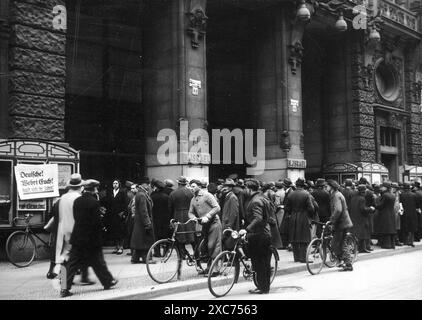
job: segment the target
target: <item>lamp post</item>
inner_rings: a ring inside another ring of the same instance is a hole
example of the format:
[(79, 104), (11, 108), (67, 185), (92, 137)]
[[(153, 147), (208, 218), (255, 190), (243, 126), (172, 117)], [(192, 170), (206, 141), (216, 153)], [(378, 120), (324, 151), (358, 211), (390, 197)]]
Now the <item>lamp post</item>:
[(305, 0), (301, 0), (301, 2), (296, 15), (298, 19), (305, 22), (310, 20), (311, 14), (309, 9), (307, 8)]

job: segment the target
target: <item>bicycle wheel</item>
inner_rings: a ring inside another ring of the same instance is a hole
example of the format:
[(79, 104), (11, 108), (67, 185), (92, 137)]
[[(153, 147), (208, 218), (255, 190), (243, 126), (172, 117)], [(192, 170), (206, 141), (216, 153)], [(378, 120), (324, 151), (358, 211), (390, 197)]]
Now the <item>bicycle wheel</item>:
[(352, 234), (347, 234), (344, 240), (347, 246), (352, 259), (352, 263), (356, 262), (358, 255), (358, 246), (357, 242), (355, 238)]
[(235, 252), (229, 251), (223, 251), (214, 259), (211, 265), (208, 276), (208, 287), (210, 292), (216, 297), (221, 297), (226, 295), (230, 291), (233, 286), (235, 282), (237, 282), (240, 270), (239, 260)]
[(163, 239), (154, 243), (149, 250), (147, 254), (147, 258), (146, 263), (147, 271), (150, 277), (156, 282), (161, 284), (166, 283), (172, 280), (180, 269), (181, 259), (180, 253), (175, 242), (168, 239)]
[(317, 238), (314, 238), (309, 244), (306, 251), (306, 264), (307, 268), (310, 273), (310, 274), (315, 275), (319, 273), (322, 269), (324, 262), (324, 253), (321, 240)]
[(36, 246), (35, 241), (31, 234), (27, 233), (23, 231), (14, 231), (8, 238), (6, 244), (6, 253), (9, 261), (14, 265), (18, 267), (26, 267), (30, 265), (33, 261), (35, 257), (36, 253)]
[(206, 243), (205, 239), (202, 239), (198, 246), (195, 249), (194, 258), (195, 256), (196, 263), (198, 268), (203, 269), (204, 269), (203, 264), (205, 264), (206, 265), (209, 259), (208, 252), (207, 241)]
[[(270, 277), (270, 285), (274, 280), (277, 272), (278, 266), (278, 254), (277, 249), (276, 249), (273, 247), (271, 247), (271, 255), (270, 266), (271, 270)], [(256, 287), (258, 287), (258, 283), (257, 281), (256, 274), (254, 271), (253, 276), (253, 280)]]
[(336, 257), (334, 253), (330, 243), (326, 243), (325, 247), (324, 245), (323, 247), (324, 259), (324, 263), (328, 268), (332, 268), (336, 266), (338, 262)]

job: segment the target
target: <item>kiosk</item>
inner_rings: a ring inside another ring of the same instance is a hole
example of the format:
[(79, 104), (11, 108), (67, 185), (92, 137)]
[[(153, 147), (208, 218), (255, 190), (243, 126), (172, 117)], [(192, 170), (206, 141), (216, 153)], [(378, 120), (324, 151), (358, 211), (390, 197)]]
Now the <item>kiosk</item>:
[(389, 179), (389, 173), (387, 168), (381, 164), (376, 163), (362, 162), (356, 163), (335, 163), (325, 166), (323, 171), (324, 173), (324, 177), (326, 180), (331, 179), (335, 180), (341, 184), (343, 184), (346, 179), (358, 180), (362, 177), (365, 177), (369, 183), (381, 183)]

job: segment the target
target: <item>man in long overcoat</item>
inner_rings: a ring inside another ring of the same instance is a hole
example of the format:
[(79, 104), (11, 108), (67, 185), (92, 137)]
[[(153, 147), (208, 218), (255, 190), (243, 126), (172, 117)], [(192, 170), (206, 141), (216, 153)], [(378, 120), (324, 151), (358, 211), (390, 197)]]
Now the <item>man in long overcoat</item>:
[(100, 204), (96, 197), (97, 189), (99, 182), (91, 179), (86, 181), (84, 193), (74, 201), (73, 210), (74, 222), (75, 220), (73, 231), (70, 240), (72, 246), (68, 263), (66, 267), (66, 288), (61, 290), (61, 297), (66, 297), (72, 295), (70, 291), (74, 277), (78, 269), (83, 266), (91, 266), (104, 288), (106, 290), (116, 285), (117, 281), (113, 277), (109, 271), (105, 262), (102, 249), (102, 224), (101, 219)]
[(239, 230), (239, 200), (233, 192), (233, 187), (236, 186), (235, 182), (231, 179), (226, 179), (222, 191), (225, 195), (225, 199), (224, 204), (221, 211), (222, 211), (221, 218), (222, 216), (222, 230), (229, 228), (233, 230)]
[(350, 217), (354, 226), (351, 229), (351, 230), (359, 240), (359, 252), (364, 252), (368, 253), (372, 251), (367, 250), (368, 244), (371, 235), (369, 221), (369, 214), (376, 209), (373, 207), (367, 207), (365, 197), (366, 185), (358, 185), (358, 192), (353, 195), (350, 202)]
[[(155, 240), (152, 215), (153, 202), (148, 192), (149, 180), (148, 178), (143, 178), (139, 184), (139, 190), (135, 196), (135, 210), (134, 225), (131, 240), (132, 257), (131, 262), (134, 263), (146, 263), (146, 256), (150, 247), (151, 247)], [(142, 261), (138, 261), (141, 257)]]
[(313, 206), (310, 194), (305, 190), (304, 191), (305, 182), (302, 178), (298, 178), (296, 182), (296, 190), (288, 194), (285, 205), (286, 214), (290, 217), (289, 226), (289, 241), (292, 245), (293, 249), (294, 261), (299, 262), (306, 263), (306, 250), (307, 246), (311, 240), (311, 230), (309, 220), (314, 215), (314, 206)]
[(383, 183), (380, 189), (381, 195), (376, 206), (378, 213), (374, 221), (376, 228), (378, 236), (379, 244), (381, 248), (388, 249), (395, 249), (395, 238), (396, 230), (394, 205), (395, 207), (395, 196), (391, 192), (391, 182), (383, 182)]
[(343, 190), (341, 191), (346, 201), (347, 207), (348, 205), (348, 209), (350, 209), (351, 203), (351, 199), (354, 194), (355, 194), (355, 190), (353, 190), (353, 183), (352, 179), (346, 179), (345, 182), (345, 186)]
[(151, 198), (153, 202), (152, 216), (154, 231), (155, 238), (156, 240), (169, 238), (170, 234), (169, 224), (170, 225), (171, 214), (168, 207), (169, 197), (165, 191), (165, 184), (159, 180), (155, 182), (154, 190), (151, 194)]
[(422, 236), (422, 216), (421, 212), (422, 206), (422, 192), (421, 185), (419, 181), (415, 181), (415, 187), (414, 192), (416, 196), (417, 204), (417, 211), (418, 229), (416, 233), (415, 232), (414, 240), (419, 242), (421, 240)]
[[(169, 211), (172, 217), (173, 218), (182, 223), (185, 223), (189, 218), (188, 214), (190, 206), (191, 199), (193, 198), (193, 192), (186, 187), (188, 182), (186, 177), (181, 176), (177, 181), (179, 188), (170, 193), (169, 200)], [(193, 249), (194, 249), (195, 238), (193, 233), (189, 234), (181, 234), (177, 235), (178, 243), (187, 244), (191, 244)], [(191, 223), (185, 225), (180, 225), (178, 231), (181, 232), (186, 232), (195, 231), (195, 224)]]
[(285, 196), (283, 206), (284, 204), (284, 214), (283, 219), (281, 223), (280, 229), (280, 233), (282, 242), (283, 249), (288, 249), (289, 245), (289, 230), (290, 216), (288, 212), (286, 212), (286, 205), (287, 199), (289, 194), (295, 190), (294, 186), (291, 181), (290, 178), (286, 178), (282, 181), (285, 187)]
[(411, 191), (409, 183), (403, 183), (403, 191), (400, 196), (400, 202), (402, 203), (404, 211), (403, 213), (402, 220), (401, 231), (403, 234), (404, 243), (409, 246), (414, 246), (413, 241), (414, 243), (414, 234), (417, 230), (418, 226), (417, 213), (417, 196)]
[[(363, 184), (367, 186), (367, 189), (365, 193), (366, 206), (368, 207), (372, 206), (375, 207), (375, 196), (372, 187), (368, 181), (365, 177), (361, 177), (359, 180), (358, 184)], [(371, 213), (369, 217), (369, 227), (371, 234), (371, 238), (372, 240), (373, 228), (373, 221), (374, 213)], [(371, 239), (366, 248), (369, 251), (373, 251), (373, 248), (371, 247), (372, 243)]]
[(113, 180), (113, 189), (109, 195), (108, 203), (109, 207), (106, 213), (109, 224), (109, 238), (114, 241), (115, 245), (115, 250), (111, 253), (119, 255), (123, 253), (123, 246), (124, 240), (126, 233), (125, 227), (125, 223), (127, 212), (127, 208), (128, 202), (126, 196), (126, 192), (122, 189), (120, 180)]

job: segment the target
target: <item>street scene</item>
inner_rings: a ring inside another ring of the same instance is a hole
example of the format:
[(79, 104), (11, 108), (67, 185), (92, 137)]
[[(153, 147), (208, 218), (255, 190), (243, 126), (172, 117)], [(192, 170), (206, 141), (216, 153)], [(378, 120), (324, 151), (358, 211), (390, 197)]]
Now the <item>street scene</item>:
[[(422, 234), (422, 0), (0, 0), (0, 300), (166, 300), (421, 300)], [(167, 315), (180, 311), (169, 308)]]

